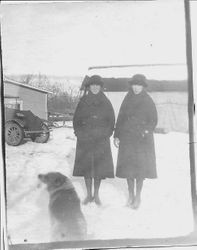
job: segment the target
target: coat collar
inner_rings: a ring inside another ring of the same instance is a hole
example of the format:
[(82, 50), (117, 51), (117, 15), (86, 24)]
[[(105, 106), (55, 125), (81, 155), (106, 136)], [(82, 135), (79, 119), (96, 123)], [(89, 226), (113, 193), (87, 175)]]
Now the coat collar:
[(147, 94), (145, 90), (144, 89), (138, 94), (133, 94), (135, 93), (131, 90), (129, 90), (128, 95), (131, 97), (138, 98), (143, 97)]
[(104, 94), (101, 90), (98, 94), (95, 95), (93, 94), (89, 91), (87, 95), (86, 96), (86, 97), (84, 101), (89, 105), (94, 105), (96, 106), (100, 104), (104, 101)]

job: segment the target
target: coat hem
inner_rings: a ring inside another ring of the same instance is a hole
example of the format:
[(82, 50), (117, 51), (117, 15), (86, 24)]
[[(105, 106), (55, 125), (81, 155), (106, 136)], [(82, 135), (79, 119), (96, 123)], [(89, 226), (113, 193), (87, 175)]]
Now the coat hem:
[(111, 179), (116, 177), (114, 176), (94, 176), (84, 175), (80, 174), (82, 175), (77, 174), (79, 175), (73, 174), (74, 177), (78, 177), (91, 178), (98, 178), (102, 179), (111, 178)]

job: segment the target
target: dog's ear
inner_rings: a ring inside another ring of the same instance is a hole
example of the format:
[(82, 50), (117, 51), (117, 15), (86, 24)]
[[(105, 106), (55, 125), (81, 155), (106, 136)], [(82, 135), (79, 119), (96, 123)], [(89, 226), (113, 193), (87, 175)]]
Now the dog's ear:
[(55, 184), (56, 186), (60, 186), (65, 183), (66, 179), (63, 175), (59, 175), (57, 176), (56, 176), (55, 180)]
[(45, 183), (46, 176), (43, 174), (38, 174), (38, 176), (37, 176), (40, 181)]
[(42, 174), (38, 174), (37, 178), (38, 176), (38, 179), (42, 179), (43, 177), (43, 175)]

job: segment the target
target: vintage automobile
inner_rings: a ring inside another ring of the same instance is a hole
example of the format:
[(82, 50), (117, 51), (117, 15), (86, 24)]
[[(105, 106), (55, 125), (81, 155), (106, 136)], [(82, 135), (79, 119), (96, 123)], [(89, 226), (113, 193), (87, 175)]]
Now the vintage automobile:
[(5, 107), (5, 140), (7, 144), (13, 146), (17, 146), (21, 144), (24, 138), (29, 138), (33, 141), (39, 143), (46, 143), (48, 140), (50, 136), (50, 131), (51, 129), (47, 120), (42, 119), (35, 115), (29, 110), (19, 110)]

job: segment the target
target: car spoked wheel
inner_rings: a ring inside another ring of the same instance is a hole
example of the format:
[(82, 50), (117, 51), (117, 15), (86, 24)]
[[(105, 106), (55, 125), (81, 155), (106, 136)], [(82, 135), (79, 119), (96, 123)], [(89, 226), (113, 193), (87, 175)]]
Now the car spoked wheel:
[(8, 145), (16, 146), (20, 144), (22, 141), (24, 137), (24, 135), (22, 127), (16, 123), (12, 122), (8, 122), (7, 124), (6, 122), (5, 129), (5, 140)]
[(50, 134), (49, 130), (47, 125), (43, 124), (42, 125), (43, 133), (37, 136), (32, 135), (31, 137), (32, 141), (39, 143), (46, 143), (48, 141)]

